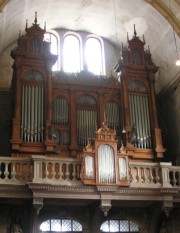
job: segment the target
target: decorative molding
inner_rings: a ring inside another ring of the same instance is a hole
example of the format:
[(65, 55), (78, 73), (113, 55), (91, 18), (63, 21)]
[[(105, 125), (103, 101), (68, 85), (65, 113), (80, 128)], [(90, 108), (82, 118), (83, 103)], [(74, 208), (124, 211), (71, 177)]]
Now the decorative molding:
[(102, 192), (115, 192), (118, 188), (118, 186), (98, 186), (100, 185), (96, 186), (97, 187), (97, 191)]
[(39, 215), (39, 213), (43, 206), (43, 198), (41, 198), (37, 197), (39, 198), (35, 197), (33, 199), (33, 205), (36, 211), (37, 215)]
[(0, 12), (2, 12), (5, 6), (8, 4), (9, 0), (0, 0)]
[(109, 210), (111, 209), (112, 205), (111, 204), (111, 200), (106, 200), (102, 199), (101, 202), (101, 206), (100, 206), (102, 211), (103, 211), (105, 218), (107, 215)]
[(152, 7), (153, 7), (165, 18), (174, 29), (179, 37), (180, 37), (180, 21), (175, 15), (175, 14), (172, 15), (171, 11), (169, 6), (165, 4), (164, 3), (162, 0), (161, 1), (159, 0), (144, 0), (148, 3), (152, 5)]

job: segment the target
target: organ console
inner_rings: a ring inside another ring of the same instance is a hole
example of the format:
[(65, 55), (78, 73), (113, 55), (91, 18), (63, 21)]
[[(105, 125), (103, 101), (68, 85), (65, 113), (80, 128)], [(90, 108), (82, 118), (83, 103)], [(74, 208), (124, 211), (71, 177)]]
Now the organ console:
[(50, 43), (44, 40), (45, 29), (41, 29), (37, 23), (36, 17), (34, 23), (30, 28), (26, 27), (26, 35), (19, 37), (17, 47), (10, 53), (14, 60), (13, 69), (13, 80), (12, 85), (14, 96), (14, 112), (12, 136), (11, 142), (12, 148), (12, 156), (17, 157), (30, 157), (34, 154), (66, 158), (70, 157), (82, 159), (82, 165), (81, 178), (85, 184), (91, 184), (118, 185), (127, 186), (129, 183), (128, 160), (145, 161), (152, 161), (163, 158), (164, 149), (162, 144), (161, 131), (158, 125), (155, 92), (154, 85), (155, 77), (158, 67), (153, 64), (151, 57), (150, 50), (144, 51), (145, 41), (141, 41), (137, 35), (134, 27), (134, 35), (132, 39), (127, 41), (128, 47), (122, 46), (121, 57), (114, 67), (117, 77), (104, 78), (103, 76), (97, 76), (84, 70), (76, 74), (69, 74), (62, 71), (52, 72), (52, 66), (56, 62), (57, 56), (50, 53)]

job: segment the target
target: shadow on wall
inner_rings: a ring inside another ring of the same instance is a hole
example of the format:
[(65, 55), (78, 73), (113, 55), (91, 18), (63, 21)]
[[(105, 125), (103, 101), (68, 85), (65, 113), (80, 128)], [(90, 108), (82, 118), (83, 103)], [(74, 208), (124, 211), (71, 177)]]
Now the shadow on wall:
[(9, 142), (11, 137), (12, 125), (12, 100), (11, 93), (6, 91), (0, 91), (0, 156), (10, 156), (11, 152), (11, 146)]

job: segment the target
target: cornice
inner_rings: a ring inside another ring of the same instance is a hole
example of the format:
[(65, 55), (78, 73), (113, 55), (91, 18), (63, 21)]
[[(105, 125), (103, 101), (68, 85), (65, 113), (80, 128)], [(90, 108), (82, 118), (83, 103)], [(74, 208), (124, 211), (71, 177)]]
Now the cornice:
[(2, 12), (2, 11), (9, 1), (10, 0), (0, 0), (0, 12)]
[[(153, 7), (165, 18), (174, 29), (179, 37), (180, 37), (180, 21), (175, 15), (175, 13), (174, 15), (172, 11), (171, 13), (170, 5), (168, 8), (168, 6), (164, 4), (162, 0), (161, 1), (159, 0), (144, 0), (148, 3), (152, 5), (152, 7)], [(176, 3), (178, 4), (177, 0)]]

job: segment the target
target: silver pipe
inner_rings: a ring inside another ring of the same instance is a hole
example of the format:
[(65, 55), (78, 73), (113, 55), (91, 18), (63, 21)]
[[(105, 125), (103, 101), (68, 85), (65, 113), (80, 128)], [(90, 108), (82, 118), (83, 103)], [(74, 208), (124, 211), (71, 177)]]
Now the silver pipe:
[(31, 108), (30, 106), (31, 110), (31, 117), (30, 126), (31, 124), (30, 131), (30, 141), (33, 142), (34, 138), (34, 87), (32, 84), (31, 89), (32, 89), (31, 94)]
[(141, 102), (141, 96), (138, 95), (137, 97), (138, 105), (138, 110), (139, 108), (138, 113), (139, 124), (140, 136), (141, 140), (140, 143), (140, 147), (143, 148), (143, 129), (142, 120), (143, 116)]
[(37, 119), (38, 115), (37, 117), (38, 113), (37, 115), (38, 107), (38, 88), (39, 87), (35, 86), (35, 108), (34, 119), (35, 117), (34, 122), (34, 141), (37, 142), (37, 129), (38, 131), (37, 126)]
[[(134, 98), (135, 98), (133, 94), (130, 94), (130, 102), (131, 104), (130, 105), (132, 110), (131, 117), (131, 126), (134, 126), (136, 128), (136, 132), (137, 132), (138, 122), (137, 121), (136, 108), (136, 104)], [(134, 146), (138, 147), (138, 142), (137, 142), (133, 144), (136, 145)], [(137, 135), (138, 137), (138, 134)]]
[(150, 119), (149, 108), (148, 97), (146, 97), (145, 100), (146, 104), (146, 108), (147, 122), (147, 128), (149, 140), (148, 139), (149, 143), (149, 148), (151, 148), (152, 147), (151, 142), (151, 134)]
[(30, 117), (31, 111), (30, 107), (31, 93), (31, 87), (29, 84), (28, 89), (28, 112), (27, 116), (28, 120), (27, 131), (27, 140), (29, 143), (30, 139)]
[(44, 138), (44, 110), (43, 112), (44, 108), (44, 89), (42, 85), (41, 90), (42, 93), (41, 98), (41, 142), (43, 142)]
[(24, 86), (23, 84), (22, 89), (22, 99), (21, 114), (21, 138), (23, 141), (24, 137), (24, 114), (25, 108), (24, 103), (25, 99), (25, 95), (24, 91), (25, 93)]
[(40, 133), (41, 129), (40, 126), (41, 128), (40, 124), (41, 114), (40, 116), (41, 112), (40, 114), (41, 106), (41, 88), (39, 85), (38, 90), (38, 122), (37, 120), (38, 124), (38, 136), (37, 134), (38, 138), (38, 142), (40, 142)]
[(147, 117), (148, 119), (146, 108), (147, 108), (145, 100), (147, 97), (145, 96), (143, 96), (143, 100), (144, 114), (145, 117), (144, 118), (145, 132), (145, 147), (146, 149), (149, 148), (148, 143), (148, 132), (147, 121)]

